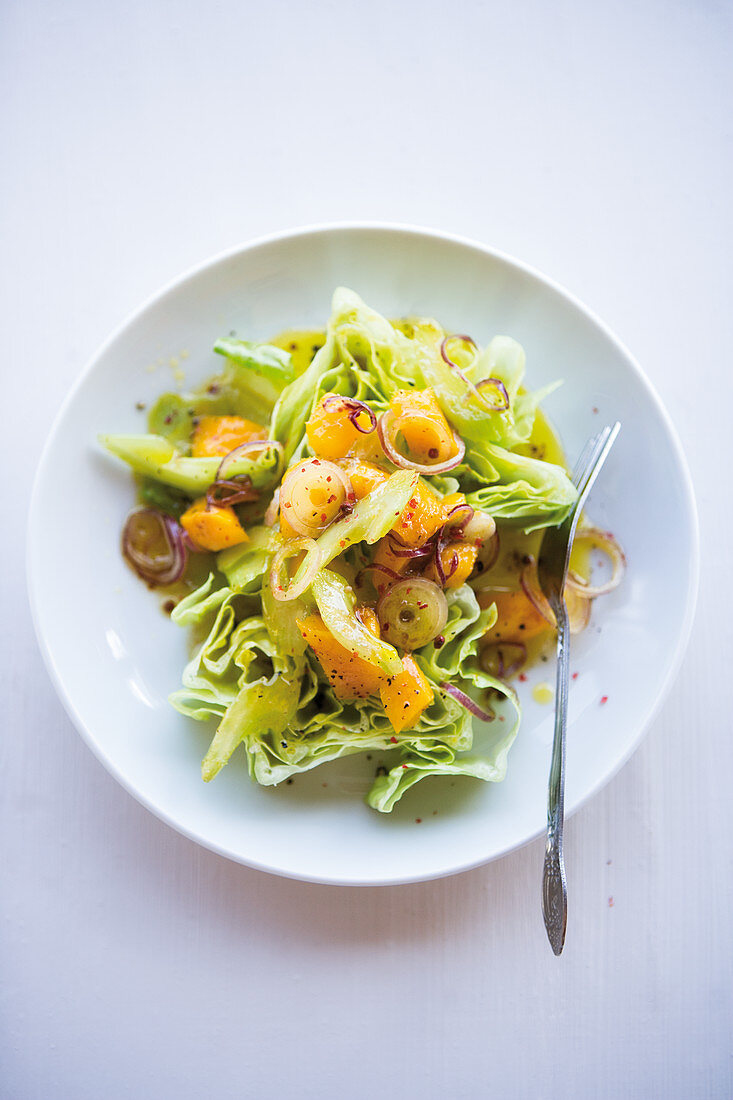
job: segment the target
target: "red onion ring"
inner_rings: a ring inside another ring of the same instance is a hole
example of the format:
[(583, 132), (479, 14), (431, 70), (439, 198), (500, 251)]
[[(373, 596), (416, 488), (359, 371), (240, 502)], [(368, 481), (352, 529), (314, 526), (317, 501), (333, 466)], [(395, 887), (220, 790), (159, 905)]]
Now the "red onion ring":
[(209, 551), (195, 543), (187, 531), (183, 528), (181, 535), (182, 542), (185, 548), (190, 551), (196, 553), (208, 553)]
[(621, 583), (626, 569), (626, 557), (619, 543), (610, 532), (606, 532), (594, 527), (586, 527), (576, 533), (574, 542), (585, 541), (590, 541), (596, 544), (597, 548), (607, 555), (612, 562), (613, 572), (608, 581), (600, 585), (593, 586), (585, 582), (575, 574), (569, 572), (566, 583), (566, 588), (575, 591), (586, 599), (593, 599), (611, 592)]
[(207, 510), (217, 507), (230, 507), (238, 503), (249, 502), (259, 500), (259, 492), (254, 489), (250, 478), (244, 475), (230, 479), (216, 480), (206, 491), (206, 504)]
[[(447, 351), (447, 345), (453, 340), (462, 340), (476, 348), (476, 344), (470, 336), (455, 334), (445, 338), (441, 344), (441, 357), (461, 379), (473, 395), (490, 411), (506, 411), (510, 406), (510, 399), (504, 383), (500, 379), (488, 378), (479, 382), (474, 385), (468, 378), (455, 361), (451, 359)], [(484, 394), (480, 392), (482, 386), (487, 386), (490, 383), (499, 393), (501, 400), (499, 404), (488, 401)]]
[(398, 544), (394, 536), (389, 532), (387, 537), (390, 552), (396, 557), (407, 558), (414, 558), (425, 557), (433, 553), (435, 548), (435, 540), (431, 539), (420, 547), (416, 548), (409, 548)]
[(522, 570), (520, 577), (520, 584), (526, 596), (534, 608), (552, 628), (556, 628), (556, 620), (548, 601), (540, 587), (537, 572), (537, 563), (532, 557)]
[[(322, 407), (325, 408), (330, 404), (334, 402), (339, 402), (349, 409), (348, 418), (355, 428), (362, 434), (371, 434), (377, 428), (377, 418), (374, 412), (367, 404), (356, 399), (337, 395), (330, 395), (322, 400)], [(358, 419), (361, 414), (368, 415), (370, 423), (369, 427), (365, 428), (360, 425)]]
[(274, 492), (271, 500), (266, 510), (263, 521), (265, 526), (273, 527), (277, 522), (279, 511), (279, 506), (280, 490), (279, 486)]
[(237, 458), (242, 457), (251, 451), (271, 449), (275, 450), (278, 454), (278, 464), (282, 460), (284, 453), (283, 445), (276, 440), (253, 440), (240, 445), (229, 452), (223, 457), (217, 471), (215, 481), (226, 480), (226, 471), (228, 467), (235, 463)]
[[(444, 524), (447, 525), (449, 520), (451, 521), (450, 527), (454, 530), (467, 524), (471, 521), (475, 513), (473, 507), (465, 502), (455, 505), (448, 513)], [(462, 518), (457, 518), (461, 513), (465, 513)]]
[(449, 343), (453, 341), (458, 340), (471, 345), (477, 353), (478, 349), (476, 343), (470, 336), (463, 334), (453, 334), (444, 338), (440, 346), (441, 355), (443, 359), (472, 391), (476, 389), (455, 361), (449, 355), (447, 349)]
[[(122, 552), (125, 558), (144, 581), (152, 586), (167, 586), (178, 580), (184, 572), (187, 561), (187, 550), (183, 540), (183, 532), (180, 526), (169, 516), (154, 508), (143, 507), (133, 510), (127, 517), (122, 534)], [(165, 555), (155, 558), (134, 543), (136, 530), (145, 518), (152, 521), (157, 528), (157, 534), (161, 536), (166, 548)]]
[(576, 635), (582, 632), (587, 626), (590, 620), (592, 605), (592, 600), (571, 589), (566, 586), (564, 596), (568, 618), (569, 631), (571, 635)]
[[(506, 411), (510, 406), (510, 399), (504, 383), (500, 379), (489, 377), (476, 383), (476, 390), (481, 398), (490, 410), (494, 411)], [(487, 402), (485, 395), (481, 391), (482, 387), (490, 386), (490, 385), (498, 392), (500, 400), (499, 404)]]
[(392, 463), (399, 468), (412, 470), (424, 475), (432, 475), (445, 473), (453, 469), (461, 463), (465, 455), (465, 445), (461, 437), (451, 430), (456, 452), (454, 456), (444, 461), (430, 465), (417, 463), (407, 458), (396, 449), (391, 438), (394, 416), (392, 410), (387, 410), (379, 418), (377, 425), (377, 430), (380, 442), (385, 453)]
[(452, 697), (473, 715), (483, 721), (488, 722), (495, 720), (495, 714), (491, 711), (486, 710), (481, 707), (463, 691), (446, 682), (441, 682), (439, 686), (446, 693)]
[[(533, 558), (523, 569), (520, 578), (522, 589), (527, 597), (538, 612), (552, 628), (556, 629), (556, 620), (549, 603), (541, 590), (537, 574), (537, 565)], [(567, 584), (564, 595), (568, 617), (569, 632), (574, 635), (581, 633), (587, 625), (590, 618), (592, 600), (586, 597), (583, 591), (572, 588), (568, 589)]]

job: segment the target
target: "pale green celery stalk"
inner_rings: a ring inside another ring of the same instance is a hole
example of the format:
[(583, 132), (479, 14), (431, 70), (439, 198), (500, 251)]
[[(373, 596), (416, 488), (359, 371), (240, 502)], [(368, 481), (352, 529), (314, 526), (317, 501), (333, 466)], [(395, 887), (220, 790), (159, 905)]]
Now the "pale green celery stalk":
[(386, 482), (371, 492), (356, 504), (352, 513), (332, 525), (317, 540), (322, 568), (350, 546), (363, 541), (371, 545), (387, 534), (401, 514), (418, 483), (419, 474), (408, 470), (401, 470), (391, 475)]
[[(202, 495), (215, 480), (221, 462), (221, 458), (196, 458), (179, 455), (168, 440), (156, 435), (99, 435), (99, 440), (111, 453), (124, 460), (137, 472), (179, 489), (193, 496)], [(228, 478), (242, 475), (250, 478), (254, 487), (258, 489), (267, 489), (277, 482), (280, 474), (280, 456), (273, 447), (257, 453), (257, 458), (242, 457), (232, 461), (227, 471)]]
[(356, 598), (353, 590), (342, 577), (328, 569), (320, 569), (312, 581), (312, 591), (323, 621), (335, 639), (351, 653), (376, 666), (390, 676), (399, 675), (403, 670), (401, 659), (394, 647), (378, 638), (362, 624), (355, 614)]

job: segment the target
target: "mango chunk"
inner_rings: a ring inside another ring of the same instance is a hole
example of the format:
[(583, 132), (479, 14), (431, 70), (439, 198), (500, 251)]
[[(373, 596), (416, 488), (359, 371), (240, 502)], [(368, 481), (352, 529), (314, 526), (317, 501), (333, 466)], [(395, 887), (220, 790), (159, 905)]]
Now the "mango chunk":
[(215, 506), (208, 509), (206, 498), (202, 497), (195, 501), (187, 511), (182, 514), (180, 521), (181, 525), (195, 543), (201, 548), (216, 552), (249, 540), (232, 507)]
[[(314, 652), (337, 698), (342, 701), (346, 701), (378, 695), (381, 685), (386, 681), (386, 674), (374, 665), (353, 654), (338, 642), (327, 628), (319, 614), (313, 613), (296, 622), (305, 641)], [(359, 611), (363, 624), (378, 637), (379, 628), (376, 616), (370, 608), (360, 608)]]
[(380, 689), (380, 695), (386, 714), (394, 729), (398, 733), (405, 729), (414, 727), (425, 709), (433, 702), (434, 694), (429, 682), (410, 655), (404, 655), (403, 660), (403, 672), (395, 677), (387, 679)]
[(496, 602), (498, 616), (495, 624), (484, 636), (484, 642), (524, 642), (552, 628), (527, 597), (523, 589), (519, 588), (511, 591), (485, 590), (479, 595), (479, 603), (483, 609)]
[[(344, 398), (330, 393), (324, 396), (313, 411), (306, 425), (306, 433), (310, 446), (317, 456), (327, 459), (337, 459), (345, 456), (363, 434), (349, 418), (349, 408)], [(358, 419), (361, 427), (368, 428), (371, 420), (366, 413), (360, 413)]]
[(261, 425), (238, 416), (220, 416), (206, 415), (198, 418), (192, 438), (192, 457), (223, 457), (238, 446), (255, 440), (267, 438), (267, 429)]

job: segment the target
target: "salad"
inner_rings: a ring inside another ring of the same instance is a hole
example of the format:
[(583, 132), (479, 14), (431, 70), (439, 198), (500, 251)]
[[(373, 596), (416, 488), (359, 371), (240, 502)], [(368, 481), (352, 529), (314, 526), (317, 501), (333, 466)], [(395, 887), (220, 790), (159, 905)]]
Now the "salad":
[[(142, 579), (167, 593), (174, 623), (193, 630), (193, 654), (170, 701), (183, 715), (218, 723), (201, 768), (204, 781), (213, 779), (238, 749), (245, 753), (251, 778), (268, 787), (342, 756), (372, 751), (380, 762), (366, 802), (376, 810), (389, 813), (406, 790), (427, 776), (467, 775), (488, 781), (503, 780), (520, 719), (520, 703), (511, 681), (553, 633), (553, 616), (537, 584), (536, 557), (544, 528), (561, 522), (577, 498), (558, 443), (537, 405), (554, 386), (532, 393), (523, 388), (525, 354), (515, 339), (497, 335), (481, 350), (469, 336), (447, 333), (432, 319), (389, 322), (348, 289), (339, 288), (325, 333), (291, 333), (262, 344), (228, 336), (214, 344), (224, 369), (195, 392), (162, 394), (149, 413), (148, 434), (100, 436), (105, 448), (128, 463), (137, 477), (140, 504), (125, 520), (122, 552)], [(623, 553), (610, 535), (588, 527), (579, 532), (566, 594), (573, 631), (586, 626), (593, 598), (617, 585), (623, 570)], [(610, 555), (614, 572), (604, 585), (590, 585), (587, 553), (595, 545)]]

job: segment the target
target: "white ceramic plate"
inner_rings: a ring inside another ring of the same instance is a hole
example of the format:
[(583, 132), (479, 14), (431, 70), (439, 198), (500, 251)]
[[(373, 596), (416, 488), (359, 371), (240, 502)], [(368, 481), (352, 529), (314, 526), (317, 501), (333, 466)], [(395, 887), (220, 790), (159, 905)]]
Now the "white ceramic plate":
[(128, 472), (98, 449), (96, 433), (144, 431), (144, 415), (134, 407), (175, 386), (171, 361), (185, 369), (186, 384), (195, 384), (221, 367), (211, 349), (215, 338), (232, 330), (262, 340), (283, 329), (324, 325), (335, 285), (349, 285), (385, 315), (432, 314), (449, 330), (471, 333), (480, 344), (502, 331), (524, 344), (532, 388), (559, 377), (566, 382), (545, 404), (572, 458), (603, 423), (621, 420), (623, 430), (590, 500), (593, 519), (618, 534), (628, 554), (629, 568), (624, 586), (595, 605), (591, 627), (573, 643), (566, 804), (570, 812), (601, 787), (633, 752), (679, 667), (693, 615), (698, 567), (697, 524), (689, 476), (670, 420), (640, 369), (611, 333), (578, 302), (540, 274), (489, 249), (444, 235), (397, 227), (333, 226), (272, 237), (226, 254), (185, 275), (141, 308), (95, 356), (61, 410), (39, 467), (29, 525), (29, 570), (32, 610), (47, 666), (67, 711), (87, 743), (121, 784), (153, 812), (188, 837), (236, 861), (283, 875), (339, 884), (387, 884), (431, 878), (470, 868), (523, 844), (543, 830), (553, 708), (533, 703), (530, 688), (539, 679), (553, 679), (553, 670), (542, 665), (521, 688), (525, 714), (502, 785), (467, 779), (427, 779), (410, 791), (391, 815), (378, 815), (361, 801), (376, 764), (359, 757), (325, 766), (274, 790), (251, 785), (239, 759), (206, 786), (198, 768), (211, 732), (175, 712), (165, 701), (178, 684), (186, 656), (186, 635), (161, 613), (159, 598), (140, 584), (120, 558), (118, 532), (135, 495)]

